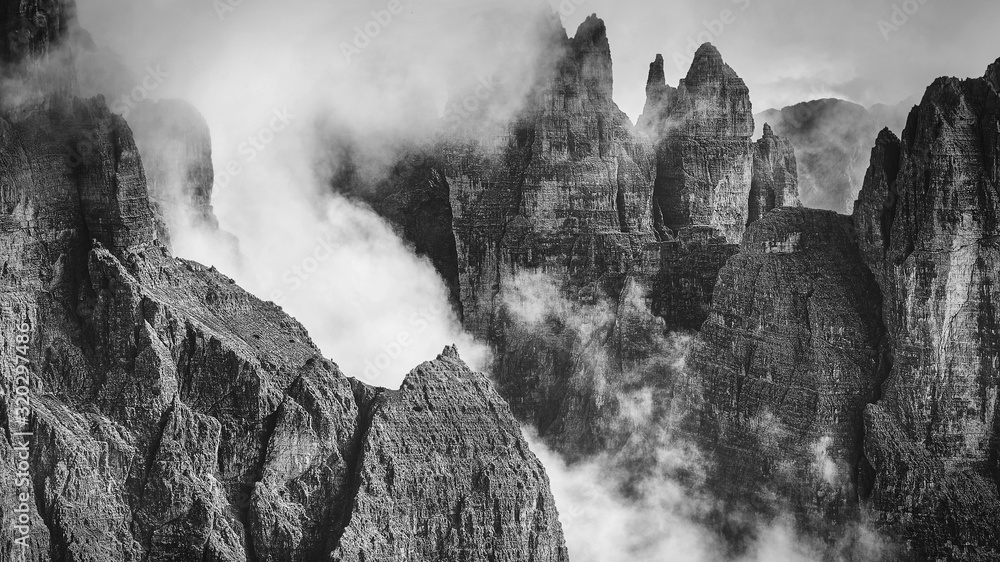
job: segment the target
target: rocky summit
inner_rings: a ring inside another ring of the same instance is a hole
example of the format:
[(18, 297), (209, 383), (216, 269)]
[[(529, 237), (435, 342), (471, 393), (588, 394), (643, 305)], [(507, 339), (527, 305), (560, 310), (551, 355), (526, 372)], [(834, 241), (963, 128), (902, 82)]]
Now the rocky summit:
[(0, 560), (63, 561), (371, 561), (569, 562), (558, 511), (545, 470), (522, 436), (523, 423), (570, 463), (599, 461), (622, 499), (642, 499), (663, 484), (694, 503), (692, 520), (721, 541), (720, 556), (746, 557), (759, 531), (781, 521), (825, 560), (993, 560), (1000, 557), (1000, 304), (1000, 59), (976, 79), (939, 78), (910, 113), (901, 137), (886, 129), (876, 137), (853, 217), (801, 207), (796, 138), (782, 138), (779, 122), (765, 124), (757, 141), (748, 87), (712, 44), (702, 45), (678, 86), (667, 86), (662, 55), (650, 64), (645, 111), (635, 127), (613, 101), (612, 52), (605, 23), (593, 14), (570, 36), (553, 15), (531, 21), (544, 51), (514, 111), (478, 97), (476, 114), (458, 110), (459, 92), (435, 141), (407, 148), (375, 181), (359, 174), (348, 146), (330, 147), (340, 165), (331, 187), (366, 201), (442, 273), (466, 328), (492, 347), (491, 378), (468, 369), (453, 346), (411, 372), (398, 390), (376, 389), (349, 378), (312, 343), (304, 327), (273, 304), (260, 301), (213, 268), (173, 257), (170, 242), (186, 227), (218, 231), (212, 204), (211, 141), (205, 119), (181, 100), (142, 104), (125, 117), (111, 113), (103, 99), (79, 97), (71, 73), (75, 10), (71, 2), (0, 1), (6, 40), (0, 50), (1, 87), (38, 86), (0, 96), (0, 294), (4, 439), (0, 439)]
[(1000, 498), (997, 488), (1000, 477), (1000, 412), (997, 408), (1000, 368), (1000, 278), (1000, 67), (1000, 59), (979, 79), (940, 78), (928, 88), (921, 103), (911, 112), (901, 139), (887, 130), (880, 134), (854, 215), (860, 234), (859, 241), (865, 261), (874, 273), (884, 296), (882, 313), (891, 346), (891, 369), (880, 399), (865, 411), (866, 487), (860, 491), (876, 522), (896, 528), (928, 559), (988, 559), (1000, 556)]
[(752, 175), (753, 157), (751, 140), (754, 124), (748, 88), (732, 68), (725, 64), (719, 51), (712, 44), (704, 44), (696, 53), (688, 74), (674, 90), (658, 82), (663, 79), (663, 57), (658, 57), (651, 67), (648, 83), (646, 112), (640, 120), (640, 126), (657, 142), (657, 167), (654, 211), (660, 228), (674, 231), (691, 226), (711, 226), (719, 230), (729, 243), (739, 243), (748, 221), (747, 211)]
[[(361, 195), (430, 258), (455, 289), (466, 329), (494, 345), (497, 359), (492, 371), (517, 416), (534, 424), (550, 443), (569, 456), (602, 450), (604, 441), (618, 439), (604, 432), (619, 408), (614, 397), (597, 398), (593, 389), (610, 376), (616, 389), (624, 379), (621, 352), (605, 344), (598, 345), (615, 375), (593, 373), (579, 354), (592, 346), (557, 317), (526, 326), (510, 306), (529, 288), (532, 273), (543, 272), (564, 304), (581, 309), (588, 318), (603, 306), (626, 311), (625, 299), (634, 297), (649, 303), (651, 330), (697, 330), (707, 318), (719, 271), (736, 252), (746, 225), (777, 207), (798, 205), (795, 157), (788, 142), (772, 134), (753, 144), (753, 120), (747, 87), (712, 45), (704, 45), (678, 89), (665, 85), (662, 56), (651, 65), (646, 113), (635, 128), (612, 101), (613, 79), (611, 50), (604, 22), (592, 14), (571, 38), (556, 20), (543, 18), (535, 23), (551, 57), (545, 57), (519, 110), (504, 121), (485, 111), (475, 122), (449, 120), (438, 144), (417, 161), (408, 155), (391, 182), (365, 190), (346, 180), (334, 187)], [(418, 215), (450, 220), (452, 237), (430, 232)], [(586, 320), (600, 327), (595, 333), (615, 333), (615, 313)]]
[[(902, 140), (885, 131), (876, 142), (854, 217), (800, 208), (796, 146), (766, 123), (757, 142), (747, 86), (711, 44), (700, 48), (687, 75), (676, 88), (666, 85), (662, 56), (650, 64), (645, 112), (632, 130), (610, 100), (610, 51), (601, 22), (591, 16), (571, 39), (557, 29), (551, 39), (558, 57), (540, 76), (520, 113), (508, 121), (481, 128), (479, 137), (447, 132), (437, 149), (438, 190), (448, 192), (458, 265), (454, 278), (467, 327), (494, 345), (494, 377), (516, 416), (537, 428), (544, 440), (571, 460), (609, 454), (628, 461), (618, 467), (637, 476), (649, 469), (650, 457), (636, 456), (630, 397), (651, 392), (653, 425), (697, 447), (709, 461), (704, 486), (722, 510), (707, 517), (738, 544), (753, 527), (740, 513), (769, 518), (792, 513), (799, 530), (826, 543), (828, 556), (852, 559), (988, 559), (997, 555), (997, 341), (996, 280), (998, 64), (979, 80), (938, 80), (910, 116)], [(673, 362), (671, 334), (685, 330), (693, 342), (682, 363)], [(860, 529), (878, 532), (877, 549)]]

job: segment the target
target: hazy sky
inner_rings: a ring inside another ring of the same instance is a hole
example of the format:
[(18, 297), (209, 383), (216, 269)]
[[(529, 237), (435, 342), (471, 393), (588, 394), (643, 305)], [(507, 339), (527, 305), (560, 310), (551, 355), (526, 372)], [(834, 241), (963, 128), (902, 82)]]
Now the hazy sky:
[[(1000, 57), (1000, 35), (995, 27), (1000, 20), (1000, 3), (995, 0), (520, 0), (505, 3), (492, 0), (398, 0), (404, 12), (382, 30), (374, 42), (409, 43), (409, 54), (428, 60), (440, 54), (442, 47), (455, 44), (441, 34), (455, 34), (475, 12), (501, 4), (548, 3), (559, 11), (571, 36), (588, 14), (597, 13), (607, 24), (614, 59), (616, 102), (634, 121), (642, 111), (648, 65), (657, 53), (665, 54), (667, 81), (674, 85), (685, 73), (695, 46), (708, 39), (719, 47), (725, 59), (749, 85), (756, 112), (820, 97), (839, 97), (866, 105), (897, 102), (918, 94), (938, 76), (980, 77), (988, 64)], [(147, 53), (144, 60), (158, 60), (156, 41), (205, 44), (207, 35), (225, 35), (232, 29), (279, 0), (151, 0), (140, 5), (119, 0), (79, 0), (82, 24), (113, 45), (128, 36), (129, 49)], [(302, 34), (329, 34), (329, 46), (352, 40), (356, 29), (372, 21), (371, 12), (383, 10), (394, 0), (296, 0), (288, 2), (287, 21), (296, 26), (304, 25), (296, 10), (311, 14)], [(161, 23), (170, 29), (169, 35), (142, 27), (143, 18), (148, 23)], [(280, 18), (272, 18), (265, 24), (288, 28)], [(261, 31), (258, 39), (266, 44), (270, 34)], [(135, 19), (131, 29), (122, 29), (121, 23)], [(427, 29), (430, 13), (437, 22)], [(111, 18), (106, 17), (110, 7), (117, 13)]]
[[(675, 54), (688, 63), (688, 46), (709, 37), (750, 88), (755, 112), (820, 97), (839, 97), (867, 105), (878, 103), (896, 103), (921, 92), (938, 76), (982, 76), (988, 64), (1000, 58), (1000, 2), (991, 0), (665, 0), (575, 0), (581, 4), (564, 21), (572, 33), (586, 16), (595, 12), (606, 21), (614, 58), (616, 103), (634, 119), (641, 113), (648, 65), (656, 53), (665, 54), (667, 81), (673, 85), (684, 75), (675, 62)], [(731, 12), (728, 24), (717, 25), (726, 9)], [(880, 27), (880, 20), (893, 25), (893, 13), (899, 29)]]

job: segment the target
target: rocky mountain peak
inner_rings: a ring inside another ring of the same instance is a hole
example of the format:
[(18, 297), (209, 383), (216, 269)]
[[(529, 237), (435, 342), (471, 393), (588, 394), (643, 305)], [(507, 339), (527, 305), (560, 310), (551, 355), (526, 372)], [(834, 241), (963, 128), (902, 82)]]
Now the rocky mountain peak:
[(997, 59), (994, 63), (989, 66), (985, 75), (985, 79), (991, 84), (996, 91), (1000, 91), (1000, 59)]
[(706, 42), (697, 52), (687, 76), (675, 90), (658, 84), (662, 71), (662, 57), (658, 57), (650, 66), (646, 107), (637, 127), (654, 138), (656, 144), (658, 167), (654, 192), (654, 214), (661, 237), (668, 237), (682, 228), (709, 226), (717, 229), (731, 243), (739, 243), (747, 223), (753, 159), (751, 139), (754, 127), (749, 91), (742, 79), (724, 62), (720, 53), (712, 44)]
[(584, 44), (590, 44), (599, 49), (607, 51), (610, 53), (610, 49), (605, 22), (595, 14), (591, 14), (578, 28), (574, 37), (574, 41), (577, 45)]
[(704, 83), (716, 83), (734, 81), (732, 85), (746, 87), (742, 80), (730, 66), (724, 62), (721, 52), (711, 43), (704, 43), (696, 52), (691, 67), (682, 83), (692, 87), (698, 86)]
[(884, 297), (883, 318), (892, 346), (891, 371), (880, 400), (866, 408), (865, 449), (874, 483), (869, 500), (875, 519), (896, 527), (926, 559), (978, 559), (982, 553), (995, 553), (1000, 523), (996, 483), (1000, 412), (997, 407), (997, 369), (1000, 359), (996, 322), (1000, 315), (1000, 249), (995, 242), (1000, 234), (1000, 173), (1000, 91), (996, 88), (997, 64), (980, 79), (940, 78), (928, 88), (920, 105), (912, 110), (901, 140), (885, 129), (879, 136), (854, 214), (863, 258), (875, 275)]
[(664, 59), (662, 54), (657, 54), (653, 62), (649, 66), (649, 71), (647, 83), (647, 94), (651, 88), (661, 88), (665, 86), (666, 82), (664, 68)]
[(771, 126), (767, 123), (766, 122), (763, 126), (763, 134), (762, 138), (773, 138), (774, 136), (773, 130), (772, 130)]
[(579, 66), (579, 72), (589, 96), (593, 99), (607, 105), (612, 103), (613, 77), (611, 50), (604, 21), (593, 14), (586, 19), (579, 27), (575, 35), (569, 42), (569, 47), (572, 57)]
[(442, 352), (438, 357), (438, 360), (453, 359), (460, 360), (460, 355), (458, 349), (456, 345), (449, 345), (444, 348)]

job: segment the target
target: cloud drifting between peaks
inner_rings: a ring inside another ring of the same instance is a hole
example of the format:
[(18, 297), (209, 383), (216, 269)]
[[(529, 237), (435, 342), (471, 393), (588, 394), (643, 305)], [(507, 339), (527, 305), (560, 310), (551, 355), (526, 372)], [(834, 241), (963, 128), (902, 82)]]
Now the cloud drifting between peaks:
[[(350, 136), (361, 148), (362, 167), (374, 180), (393, 164), (400, 148), (424, 145), (432, 140), (450, 92), (484, 79), (503, 65), (507, 76), (529, 79), (544, 50), (530, 35), (519, 35), (524, 18), (550, 8), (543, 2), (404, 0), (330, 2), (243, 0), (163, 0), (141, 3), (118, 0), (80, 0), (79, 19), (99, 49), (82, 58), (85, 94), (104, 94), (112, 107), (125, 111), (144, 98), (180, 98), (190, 102), (205, 116), (211, 131), (216, 182), (213, 203), (223, 228), (237, 235), (245, 259), (238, 261), (212, 237), (197, 229), (173, 233), (176, 254), (218, 266), (259, 297), (277, 302), (306, 325), (317, 344), (349, 374), (379, 385), (395, 387), (409, 370), (454, 342), (474, 367), (485, 368), (486, 350), (463, 332), (449, 306), (447, 289), (427, 260), (416, 257), (387, 224), (362, 205), (336, 195), (330, 183), (340, 164), (327, 139)], [(504, 91), (524, 92), (508, 83)]]

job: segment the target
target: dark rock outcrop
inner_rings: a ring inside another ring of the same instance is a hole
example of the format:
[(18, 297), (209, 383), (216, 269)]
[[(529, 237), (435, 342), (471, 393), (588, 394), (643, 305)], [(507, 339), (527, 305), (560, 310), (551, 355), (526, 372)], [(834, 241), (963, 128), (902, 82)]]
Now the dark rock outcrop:
[(611, 55), (603, 22), (591, 15), (570, 40), (557, 22), (547, 32), (552, 52), (562, 54), (550, 67), (542, 72), (521, 113), (509, 125), (488, 128), (467, 142), (451, 143), (445, 148), (444, 175), (448, 185), (458, 257), (461, 298), (466, 326), (479, 335), (489, 335), (499, 309), (497, 299), (518, 270), (541, 268), (567, 280), (571, 275), (579, 286), (593, 283), (625, 262), (646, 242), (652, 240), (652, 221), (649, 213), (653, 179), (653, 151), (647, 139), (634, 133), (627, 117), (611, 100)]
[[(3, 312), (3, 397), (0, 412), (8, 437), (0, 441), (0, 516), (7, 522), (22, 514), (30, 527), (25, 548), (20, 531), (6, 523), (0, 531), (0, 558), (14, 560), (149, 560), (286, 561), (327, 559), (346, 548), (360, 559), (390, 560), (437, 559), (566, 561), (561, 532), (542, 466), (528, 450), (512, 417), (484, 376), (467, 370), (453, 350), (409, 376), (404, 391), (386, 394), (349, 379), (321, 355), (301, 325), (272, 304), (259, 301), (213, 269), (173, 258), (156, 237), (157, 227), (136, 142), (124, 119), (110, 113), (101, 99), (69, 101), (62, 95), (0, 119), (0, 308)], [(420, 474), (469, 477), (470, 488), (429, 494)], [(371, 497), (396, 506), (385, 526), (351, 524), (367, 520)], [(468, 546), (483, 537), (496, 537), (479, 555), (469, 557)], [(405, 537), (408, 550), (384, 549), (384, 541)], [(410, 404), (419, 398), (434, 409), (416, 413)], [(27, 394), (31, 407), (23, 411), (17, 393)], [(15, 370), (8, 358), (17, 358), (27, 369)], [(419, 434), (420, 448), (406, 449)]]
[(70, 34), (70, 30), (75, 24), (75, 3), (71, 0), (1, 0), (0, 8), (0, 63), (18, 63), (29, 57), (35, 57), (49, 54), (59, 47)]
[(892, 347), (892, 369), (879, 401), (867, 409), (865, 421), (865, 450), (871, 482), (863, 498), (877, 523), (900, 534), (918, 556), (930, 559), (982, 560), (1000, 556), (1000, 496), (997, 489), (1000, 478), (1000, 412), (997, 408), (1000, 358), (1000, 152), (1000, 60), (979, 80), (938, 79), (926, 92), (919, 106), (912, 110), (901, 139), (886, 130), (879, 137), (855, 212), (861, 249), (884, 294), (883, 316)]
[(776, 208), (783, 207), (799, 207), (797, 165), (793, 147), (787, 139), (776, 137), (769, 125), (765, 123), (763, 137), (753, 145), (753, 171), (748, 210), (748, 225), (760, 220), (765, 214)]
[(535, 424), (543, 434), (562, 435), (562, 451), (595, 449), (602, 440), (593, 433), (600, 424), (596, 395), (571, 381), (589, 378), (576, 370), (578, 351), (571, 329), (560, 334), (559, 324), (524, 328), (507, 308), (510, 297), (522, 288), (523, 275), (543, 271), (553, 280), (560, 298), (593, 302), (620, 295), (630, 276), (637, 275), (648, 245), (655, 244), (651, 208), (654, 167), (653, 147), (646, 136), (635, 133), (627, 117), (612, 101), (611, 53), (603, 21), (591, 15), (570, 39), (555, 18), (539, 26), (555, 57), (541, 68), (522, 108), (509, 122), (487, 123), (477, 128), (464, 126), (445, 144), (442, 171), (448, 188), (458, 260), (458, 277), (465, 327), (493, 344), (497, 351), (493, 373), (517, 417)]
[(797, 515), (803, 527), (828, 538), (860, 518), (855, 473), (860, 458), (864, 409), (878, 394), (883, 329), (879, 312), (881, 298), (877, 284), (861, 258), (850, 219), (831, 212), (780, 208), (749, 227), (738, 254), (721, 270), (710, 317), (697, 337), (688, 362), (688, 376), (695, 390), (686, 401), (689, 432), (712, 455), (709, 487), (727, 501), (760, 514), (776, 514), (787, 508)]
[(739, 243), (747, 223), (747, 205), (750, 193), (753, 159), (751, 138), (755, 129), (748, 89), (745, 84), (723, 60), (718, 50), (710, 44), (704, 44), (696, 53), (691, 68), (675, 91), (663, 85), (663, 57), (658, 57), (651, 67), (647, 90), (649, 97), (640, 125), (656, 142), (657, 169), (654, 193), (654, 212), (662, 233), (692, 226), (710, 226), (719, 230), (729, 243)]
[[(358, 488), (350, 518), (333, 559), (347, 561), (394, 560), (402, 553), (405, 560), (438, 560), (453, 555), (462, 559), (517, 562), (525, 559), (558, 562), (568, 561), (548, 483), (533, 454), (529, 451), (509, 408), (483, 376), (470, 372), (451, 347), (435, 361), (424, 364), (409, 375), (399, 391), (384, 391), (372, 401), (368, 427), (362, 444), (363, 460), (358, 470)], [(448, 458), (448, 462), (426, 462), (428, 458)], [(527, 552), (525, 545), (537, 545)]]

